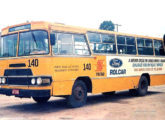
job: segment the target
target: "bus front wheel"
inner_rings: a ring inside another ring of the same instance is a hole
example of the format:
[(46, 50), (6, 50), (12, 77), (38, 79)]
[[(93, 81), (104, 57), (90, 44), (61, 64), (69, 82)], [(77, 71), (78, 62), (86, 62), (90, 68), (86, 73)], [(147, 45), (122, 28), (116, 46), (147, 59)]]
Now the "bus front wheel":
[(49, 97), (33, 97), (33, 100), (37, 102), (38, 103), (45, 103), (51, 98)]
[(87, 98), (87, 89), (86, 84), (82, 81), (76, 81), (73, 86), (72, 90), (72, 94), (71, 95), (67, 97), (67, 102), (68, 106), (74, 108), (83, 106), (86, 102)]

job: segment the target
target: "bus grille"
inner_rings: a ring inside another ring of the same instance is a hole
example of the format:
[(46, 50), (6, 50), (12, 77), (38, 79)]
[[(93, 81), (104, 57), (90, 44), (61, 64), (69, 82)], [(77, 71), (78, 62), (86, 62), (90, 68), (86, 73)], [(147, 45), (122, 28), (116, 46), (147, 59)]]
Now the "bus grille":
[(31, 69), (6, 69), (4, 73), (4, 76), (6, 76), (7, 84), (10, 85), (30, 85), (31, 81), (32, 78), (30, 77), (26, 77), (28, 76), (32, 76), (33, 75)]
[(28, 77), (24, 78), (23, 77), (19, 78), (20, 77), (14, 78), (10, 77), (8, 78), (7, 79), (7, 84), (10, 85), (30, 85), (31, 78), (26, 78)]

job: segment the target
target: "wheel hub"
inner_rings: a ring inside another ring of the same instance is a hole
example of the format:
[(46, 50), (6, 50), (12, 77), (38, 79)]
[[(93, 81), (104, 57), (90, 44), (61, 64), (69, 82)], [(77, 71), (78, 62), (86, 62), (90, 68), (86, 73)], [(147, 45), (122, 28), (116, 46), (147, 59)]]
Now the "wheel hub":
[(74, 95), (77, 100), (82, 101), (85, 95), (84, 96), (84, 91), (82, 87), (78, 86), (77, 86), (74, 91)]

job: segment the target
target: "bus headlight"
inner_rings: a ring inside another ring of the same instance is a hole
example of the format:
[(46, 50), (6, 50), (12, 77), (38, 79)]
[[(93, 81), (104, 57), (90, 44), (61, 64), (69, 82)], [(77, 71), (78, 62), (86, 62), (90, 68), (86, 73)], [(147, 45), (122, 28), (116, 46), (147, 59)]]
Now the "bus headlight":
[(2, 84), (5, 84), (6, 82), (6, 78), (2, 78), (1, 81)]
[(37, 78), (37, 85), (41, 85), (42, 83), (42, 79), (41, 78)]
[(5, 84), (6, 82), (6, 78), (2, 78), (1, 80), (2, 84)]
[(2, 82), (2, 78), (0, 78), (0, 85)]
[(31, 80), (31, 84), (34, 85), (35, 85), (36, 81), (35, 78), (32, 78)]

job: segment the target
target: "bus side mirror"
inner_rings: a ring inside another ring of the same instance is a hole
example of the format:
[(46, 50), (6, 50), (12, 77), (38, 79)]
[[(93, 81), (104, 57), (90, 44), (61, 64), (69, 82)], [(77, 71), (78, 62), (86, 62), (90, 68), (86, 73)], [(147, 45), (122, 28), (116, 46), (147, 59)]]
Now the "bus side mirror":
[(55, 43), (56, 39), (55, 34), (50, 34), (50, 41), (51, 45), (55, 45)]

